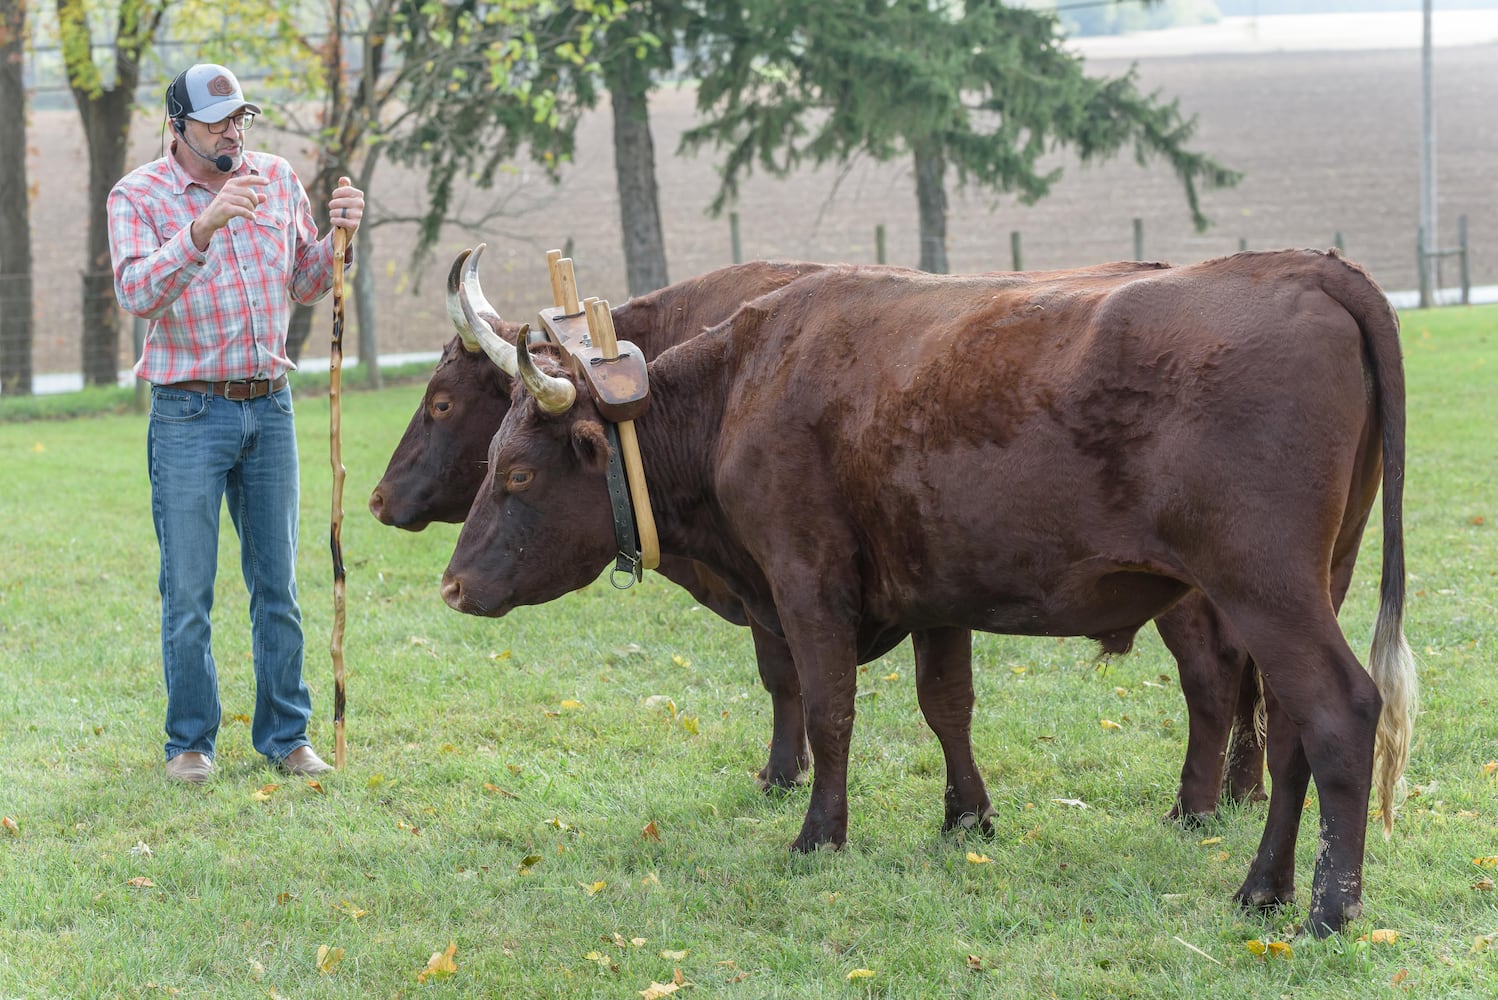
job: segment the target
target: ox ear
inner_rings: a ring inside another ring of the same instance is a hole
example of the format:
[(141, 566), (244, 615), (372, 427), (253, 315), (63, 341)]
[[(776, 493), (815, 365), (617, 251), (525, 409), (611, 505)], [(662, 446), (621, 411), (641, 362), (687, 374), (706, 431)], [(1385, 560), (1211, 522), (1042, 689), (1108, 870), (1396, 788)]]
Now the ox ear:
[(595, 420), (578, 420), (573, 423), (571, 432), (573, 449), (583, 466), (592, 471), (606, 474), (609, 457), (609, 445), (602, 424)]

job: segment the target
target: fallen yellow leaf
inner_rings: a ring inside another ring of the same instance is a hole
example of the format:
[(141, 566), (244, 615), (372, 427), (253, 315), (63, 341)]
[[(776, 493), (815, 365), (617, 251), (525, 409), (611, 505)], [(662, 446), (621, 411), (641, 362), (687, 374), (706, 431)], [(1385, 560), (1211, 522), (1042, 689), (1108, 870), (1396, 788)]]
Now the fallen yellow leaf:
[(1252, 953), (1258, 956), (1262, 956), (1266, 953), (1267, 949), (1264, 943), (1258, 939), (1251, 939), (1245, 942), (1245, 947)]
[(1100, 722), (1101, 727), (1106, 730), (1119, 730), (1123, 727), (1118, 723), (1108, 719), (1102, 719)]
[(272, 783), (263, 786), (253, 793), (253, 798), (258, 801), (267, 801), (281, 785)]
[(345, 949), (341, 947), (331, 947), (327, 945), (322, 945), (318, 948), (316, 965), (319, 972), (323, 974), (332, 974), (345, 955)]
[(640, 996), (645, 1000), (657, 1000), (675, 993), (682, 987), (678, 983), (660, 983), (652, 981), (647, 989), (640, 991)]
[(154, 883), (149, 877), (139, 876), (126, 881), (126, 885), (136, 888), (150, 888), (154, 887)]
[(1268, 952), (1273, 955), (1280, 958), (1289, 959), (1293, 956), (1293, 950), (1290, 945), (1282, 941), (1272, 941), (1267, 946)]
[(1221, 836), (1212, 837), (1206, 838), (1200, 841), (1200, 845), (1205, 846), (1213, 845), (1221, 843), (1223, 839)]
[(899, 680), (899, 674), (897, 670), (884, 676), (883, 680), (891, 682)]
[(966, 856), (968, 862), (974, 864), (983, 864), (992, 863), (992, 859), (984, 855), (973, 852), (968, 852)]
[(8, 816), (0, 817), (0, 825), (9, 833), (13, 835), (18, 835), (19, 831), (17, 822), (12, 818)]
[(523, 858), (517, 868), (518, 873), (523, 875), (529, 873), (534, 866), (538, 864), (543, 860), (543, 855), (535, 854)]
[(326, 794), (326, 791), (323, 785), (318, 781), (309, 779), (306, 783), (308, 787), (318, 794)]
[(428, 978), (441, 979), (453, 974), (458, 970), (455, 962), (456, 944), (453, 940), (443, 952), (434, 953), (429, 959), (424, 969), (417, 974), (417, 981), (424, 984)]
[(1498, 856), (1487, 856), (1474, 858), (1472, 862), (1475, 866), (1486, 868), (1491, 868), (1498, 867)]
[(356, 920), (368, 915), (369, 911), (360, 908), (346, 899), (344, 899), (338, 904), (331, 907), (335, 910), (346, 914)]
[(678, 667), (687, 668), (691, 666), (691, 661), (679, 655), (673, 655), (672, 660)]
[(588, 896), (593, 896), (606, 887), (606, 882), (601, 880), (595, 882), (590, 885), (582, 883), (577, 883)]
[(1367, 936), (1371, 943), (1376, 944), (1391, 944), (1398, 940), (1401, 934), (1397, 930), (1387, 929), (1375, 929)]
[(1121, 686), (1119, 686), (1114, 689), (1115, 694), (1119, 697), (1128, 697), (1128, 690)]
[(862, 979), (871, 978), (876, 975), (874, 971), (864, 968), (861, 968), (850, 971), (845, 978), (850, 981), (858, 979)]
[(1498, 772), (1498, 760), (1493, 760), (1484, 764), (1482, 768), (1484, 774), (1491, 776)]
[(1026, 673), (1029, 668), (1025, 666), (1010, 667), (1011, 673), (1018, 675), (1022, 675)]
[(686, 958), (689, 953), (689, 950), (663, 950), (659, 953), (662, 958), (672, 961), (680, 961)]
[(562, 700), (560, 707), (566, 710), (574, 710), (582, 707), (582, 703), (572, 699)]

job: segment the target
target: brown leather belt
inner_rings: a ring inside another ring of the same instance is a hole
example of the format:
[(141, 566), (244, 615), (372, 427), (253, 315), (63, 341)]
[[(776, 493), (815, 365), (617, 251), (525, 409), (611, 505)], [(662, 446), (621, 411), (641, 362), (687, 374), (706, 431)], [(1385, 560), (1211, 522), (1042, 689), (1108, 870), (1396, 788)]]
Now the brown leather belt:
[(233, 380), (214, 382), (194, 380), (165, 384), (160, 387), (217, 395), (232, 401), (242, 401), (266, 396), (283, 388), (288, 384), (288, 377), (284, 374), (274, 380), (262, 379)]

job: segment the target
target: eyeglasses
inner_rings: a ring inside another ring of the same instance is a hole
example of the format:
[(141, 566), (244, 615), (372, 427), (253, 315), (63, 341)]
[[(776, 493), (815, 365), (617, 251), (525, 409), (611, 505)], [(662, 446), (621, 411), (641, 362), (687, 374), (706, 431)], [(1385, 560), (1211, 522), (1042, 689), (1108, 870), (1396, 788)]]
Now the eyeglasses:
[(243, 133), (249, 131), (253, 126), (256, 115), (247, 111), (224, 119), (216, 123), (210, 123), (206, 126), (210, 134), (219, 135), (224, 134), (232, 122), (238, 132)]

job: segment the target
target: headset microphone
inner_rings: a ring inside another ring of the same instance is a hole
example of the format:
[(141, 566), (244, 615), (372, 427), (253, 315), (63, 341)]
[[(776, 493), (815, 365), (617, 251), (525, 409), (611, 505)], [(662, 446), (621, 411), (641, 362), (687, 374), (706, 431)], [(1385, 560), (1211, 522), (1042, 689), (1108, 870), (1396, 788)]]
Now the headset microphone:
[(234, 162), (232, 157), (226, 154), (221, 154), (215, 157), (207, 154), (198, 149), (185, 135), (185, 126), (179, 119), (172, 119), (172, 125), (179, 137), (190, 150), (203, 159), (211, 163), (222, 173), (228, 173), (233, 170)]

